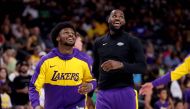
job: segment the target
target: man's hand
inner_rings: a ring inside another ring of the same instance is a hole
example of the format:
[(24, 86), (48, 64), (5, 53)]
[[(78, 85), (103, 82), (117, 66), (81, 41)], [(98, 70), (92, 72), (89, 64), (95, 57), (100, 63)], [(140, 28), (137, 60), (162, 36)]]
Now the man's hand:
[(151, 82), (147, 83), (144, 83), (146, 84), (142, 85), (141, 89), (139, 91), (140, 96), (141, 95), (145, 95), (149, 94), (152, 90), (153, 86)]
[(91, 92), (93, 88), (93, 84), (91, 83), (82, 83), (78, 88), (78, 92), (81, 94), (86, 94), (90, 92), (90, 90)]
[(101, 66), (102, 69), (107, 72), (111, 70), (114, 70), (123, 68), (123, 66), (124, 66), (122, 62), (113, 60), (107, 60), (109, 61), (105, 61)]
[(91, 98), (91, 97), (88, 96), (87, 99), (86, 104), (88, 108), (89, 109), (95, 109), (94, 103), (93, 102)]

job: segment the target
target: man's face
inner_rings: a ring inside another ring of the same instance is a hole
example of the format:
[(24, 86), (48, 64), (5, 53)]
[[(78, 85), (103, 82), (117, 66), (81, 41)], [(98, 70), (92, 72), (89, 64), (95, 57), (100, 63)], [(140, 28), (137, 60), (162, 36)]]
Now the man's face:
[(28, 65), (21, 65), (20, 70), (22, 73), (27, 73), (29, 68)]
[(177, 103), (177, 105), (175, 107), (175, 109), (184, 109), (184, 105), (183, 102), (181, 102)]
[(77, 36), (76, 41), (74, 47), (80, 50), (81, 52), (82, 50), (83, 45), (82, 40), (79, 33), (77, 33)]
[(57, 40), (60, 45), (69, 46), (74, 46), (76, 39), (76, 35), (73, 29), (71, 28), (65, 28), (61, 30), (59, 34), (59, 35), (56, 40)]
[(124, 13), (120, 10), (113, 10), (110, 15), (108, 21), (109, 25), (115, 29), (121, 29), (119, 28), (125, 24), (125, 20)]
[(0, 79), (5, 79), (7, 75), (7, 73), (5, 69), (1, 69), (0, 72)]
[(167, 98), (167, 91), (166, 90), (162, 90), (160, 94), (160, 98), (163, 100), (166, 100)]

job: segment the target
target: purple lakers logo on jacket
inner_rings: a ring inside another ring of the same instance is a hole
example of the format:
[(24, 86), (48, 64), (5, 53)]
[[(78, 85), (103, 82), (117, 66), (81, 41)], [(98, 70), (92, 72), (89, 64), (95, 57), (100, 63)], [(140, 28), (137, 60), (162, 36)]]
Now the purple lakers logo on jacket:
[(58, 71), (54, 71), (54, 73), (51, 79), (52, 81), (63, 80), (71, 80), (78, 81), (79, 79), (79, 73), (59, 73)]

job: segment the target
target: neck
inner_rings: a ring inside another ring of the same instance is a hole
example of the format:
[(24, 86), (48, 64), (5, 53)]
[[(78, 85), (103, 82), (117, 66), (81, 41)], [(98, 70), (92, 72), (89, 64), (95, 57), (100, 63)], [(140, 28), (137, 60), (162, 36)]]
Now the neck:
[(20, 72), (20, 75), (23, 76), (28, 76), (27, 72)]
[(123, 30), (121, 29), (114, 29), (116, 30), (110, 29), (109, 33), (110, 31), (110, 35), (114, 36), (115, 35), (120, 35), (121, 34)]
[(166, 101), (166, 100), (160, 99), (160, 101), (163, 105)]
[(1, 83), (2, 82), (5, 82), (7, 80), (3, 78), (0, 78)]
[(58, 46), (58, 49), (60, 53), (65, 54), (72, 54), (73, 52), (73, 46), (63, 46), (65, 47), (61, 46), (62, 47)]

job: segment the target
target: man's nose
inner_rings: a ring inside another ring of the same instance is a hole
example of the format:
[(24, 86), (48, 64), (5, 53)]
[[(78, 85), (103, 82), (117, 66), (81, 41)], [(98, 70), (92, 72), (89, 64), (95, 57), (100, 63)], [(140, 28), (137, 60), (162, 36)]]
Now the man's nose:
[(115, 20), (120, 20), (120, 18), (121, 17), (117, 16), (116, 15)]
[(69, 36), (73, 36), (73, 33), (68, 33)]

